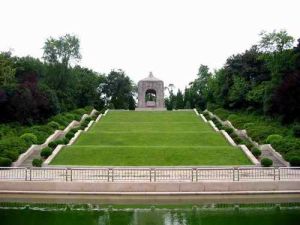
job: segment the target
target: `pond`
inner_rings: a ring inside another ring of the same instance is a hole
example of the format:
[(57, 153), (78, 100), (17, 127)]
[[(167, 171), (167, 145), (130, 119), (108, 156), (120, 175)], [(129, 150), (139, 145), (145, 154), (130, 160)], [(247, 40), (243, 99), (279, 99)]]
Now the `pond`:
[(159, 205), (155, 206), (128, 206), (112, 205), (108, 206), (98, 205), (49, 205), (33, 204), (29, 205), (17, 203), (1, 203), (0, 208), (0, 224), (7, 225), (88, 225), (181, 225), (274, 225), (299, 225), (300, 217), (300, 206), (298, 203), (254, 205), (181, 205), (163, 206)]

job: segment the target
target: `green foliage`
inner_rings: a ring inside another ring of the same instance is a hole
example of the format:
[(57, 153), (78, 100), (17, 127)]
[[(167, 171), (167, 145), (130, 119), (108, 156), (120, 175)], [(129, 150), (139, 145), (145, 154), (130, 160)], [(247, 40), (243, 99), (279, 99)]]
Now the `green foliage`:
[(31, 133), (25, 133), (19, 137), (24, 140), (27, 146), (29, 146), (33, 144), (36, 144), (37, 143), (37, 139), (36, 135), (35, 135)]
[(66, 138), (70, 140), (71, 139), (74, 137), (75, 133), (71, 131), (69, 131), (65, 136)]
[(290, 161), (290, 165), (295, 167), (299, 167), (300, 165), (300, 156), (295, 156), (291, 157)]
[(7, 167), (11, 166), (12, 162), (12, 160), (10, 158), (0, 157), (0, 166), (3, 167)]
[(300, 137), (300, 124), (297, 124), (293, 126), (293, 133), (295, 137)]
[(62, 139), (62, 144), (67, 145), (69, 143), (70, 139), (69, 139), (65, 137), (65, 138)]
[(257, 158), (262, 154), (261, 150), (255, 147), (251, 149), (252, 154)]
[(281, 141), (283, 137), (281, 135), (275, 134), (271, 134), (273, 135), (269, 135), (266, 140), (266, 144), (267, 143), (272, 145), (273, 144), (275, 144)]
[(224, 121), (227, 120), (227, 119), (231, 113), (231, 112), (222, 108), (218, 108), (213, 111), (214, 113), (215, 114), (222, 120)]
[(234, 131), (234, 129), (229, 127), (225, 127), (225, 130), (229, 135), (233, 133)]
[(293, 45), (294, 38), (288, 34), (286, 30), (281, 30), (277, 32), (275, 29), (273, 32), (269, 33), (265, 32), (267, 31), (262, 31), (260, 35), (261, 37), (261, 39), (259, 45), (261, 50), (267, 52), (274, 52), (276, 51), (281, 52), (286, 49), (290, 49)]
[(13, 65), (13, 63), (10, 57), (11, 53), (9, 52), (3, 52), (5, 53), (0, 53), (0, 87), (3, 86), (10, 86), (14, 85), (16, 81), (15, 76), (16, 70)]
[(47, 124), (47, 125), (52, 128), (52, 129), (57, 130), (60, 128), (60, 124), (54, 121), (52, 121)]
[(35, 167), (41, 167), (43, 162), (41, 159), (36, 158), (32, 160), (32, 166)]
[(261, 165), (264, 167), (269, 167), (273, 165), (273, 161), (271, 159), (267, 158), (262, 158), (261, 161)]
[(42, 157), (46, 159), (47, 158), (52, 154), (53, 149), (49, 147), (46, 147), (42, 149), (40, 154), (41, 156)]
[(29, 146), (28, 146), (24, 140), (19, 137), (10, 137), (0, 140), (0, 154), (5, 151), (10, 151), (15, 152), (20, 154), (26, 151)]

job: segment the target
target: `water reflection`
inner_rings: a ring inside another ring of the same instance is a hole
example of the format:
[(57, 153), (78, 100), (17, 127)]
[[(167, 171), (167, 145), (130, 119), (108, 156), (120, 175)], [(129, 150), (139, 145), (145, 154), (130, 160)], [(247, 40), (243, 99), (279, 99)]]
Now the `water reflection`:
[(216, 208), (207, 209), (199, 208), (179, 208), (175, 209), (169, 208), (130, 208), (126, 209), (102, 208), (93, 207), (81, 208), (72, 207), (44, 209), (33, 207), (14, 208), (10, 207), (2, 207), (0, 210), (0, 224), (7, 225), (56, 225), (145, 225), (242, 225), (298, 225), (300, 220), (300, 207), (282, 208), (275, 206), (270, 208), (250, 208), (252, 207), (242, 208), (235, 207), (218, 209)]

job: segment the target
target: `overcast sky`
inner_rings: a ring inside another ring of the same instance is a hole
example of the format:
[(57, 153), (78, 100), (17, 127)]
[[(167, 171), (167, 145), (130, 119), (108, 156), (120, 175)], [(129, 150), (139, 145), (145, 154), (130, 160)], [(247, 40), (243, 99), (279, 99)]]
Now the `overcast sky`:
[(176, 87), (183, 88), (191, 81), (196, 78), (197, 71), (200, 64), (206, 64), (212, 69), (220, 68), (225, 62), (226, 58), (233, 54), (239, 53), (249, 48), (259, 40), (258, 34), (262, 30), (285, 29), (296, 39), (300, 38), (300, 0), (294, 0), (185, 0), (106, 0), (17, 0), (0, 0), (0, 51), (6, 51), (13, 48), (13, 55), (23, 56), (28, 55), (41, 58), (43, 53), (42, 48), (44, 41), (51, 36), (56, 38), (67, 33), (75, 34), (80, 38), (82, 58), (80, 65), (90, 68), (98, 72), (107, 73), (112, 69), (122, 68), (135, 82), (145, 77), (152, 71), (155, 76), (164, 80), (165, 84), (173, 83)]

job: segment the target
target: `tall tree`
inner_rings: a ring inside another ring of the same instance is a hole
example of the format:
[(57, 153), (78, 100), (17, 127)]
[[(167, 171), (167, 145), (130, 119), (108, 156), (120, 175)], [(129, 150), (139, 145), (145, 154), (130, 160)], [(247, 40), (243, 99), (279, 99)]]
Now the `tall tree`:
[(79, 61), (81, 59), (80, 48), (80, 43), (79, 39), (75, 36), (73, 35), (67, 34), (63, 36), (62, 36), (57, 39), (51, 37), (47, 39), (44, 45), (43, 50), (44, 48), (44, 53), (43, 58), (48, 62), (54, 64), (61, 63), (64, 67), (68, 67), (71, 60)]

